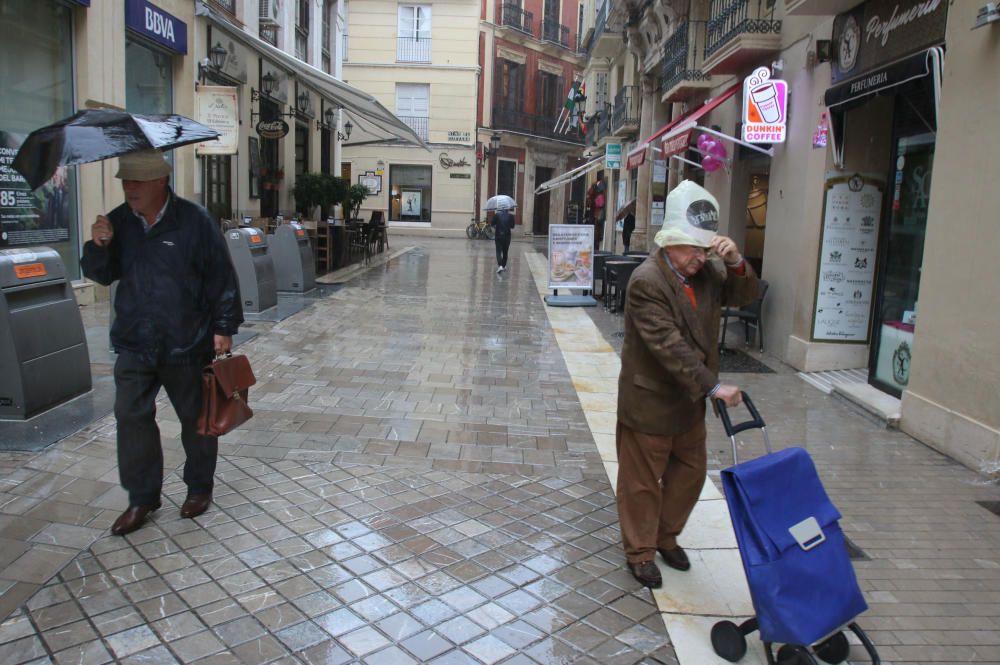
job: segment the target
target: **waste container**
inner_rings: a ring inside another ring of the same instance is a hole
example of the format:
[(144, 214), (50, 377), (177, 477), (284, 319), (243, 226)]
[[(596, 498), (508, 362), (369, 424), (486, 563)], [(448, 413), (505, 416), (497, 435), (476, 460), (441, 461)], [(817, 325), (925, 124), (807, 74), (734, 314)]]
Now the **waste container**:
[(0, 418), (25, 419), (88, 391), (92, 388), (90, 364), (84, 328), (72, 287), (59, 253), (47, 247), (36, 247), (29, 249), (0, 249)]
[(292, 222), (275, 227), (275, 234), (268, 236), (268, 250), (272, 255), (276, 278), (277, 290), (281, 292), (296, 292), (301, 293), (311, 290), (315, 287), (315, 262), (311, 245), (305, 229), (299, 223)]
[(276, 305), (277, 297), (274, 265), (268, 250), (267, 238), (261, 230), (251, 227), (243, 227), (226, 232), (226, 242), (238, 280), (244, 312), (258, 313)]

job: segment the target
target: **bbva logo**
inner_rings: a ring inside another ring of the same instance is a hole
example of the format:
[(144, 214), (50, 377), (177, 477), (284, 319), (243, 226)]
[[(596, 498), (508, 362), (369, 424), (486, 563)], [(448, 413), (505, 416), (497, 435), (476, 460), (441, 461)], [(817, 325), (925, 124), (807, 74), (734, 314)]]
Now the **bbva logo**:
[(175, 41), (175, 35), (173, 21), (147, 7), (145, 10), (145, 28), (155, 34), (171, 41)]

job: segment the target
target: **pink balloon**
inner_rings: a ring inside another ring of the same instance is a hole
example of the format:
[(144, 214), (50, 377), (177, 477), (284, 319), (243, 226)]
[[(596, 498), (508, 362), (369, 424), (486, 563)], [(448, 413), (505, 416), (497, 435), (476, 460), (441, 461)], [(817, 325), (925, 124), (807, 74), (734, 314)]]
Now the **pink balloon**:
[(724, 160), (728, 157), (728, 153), (726, 147), (722, 141), (716, 141), (707, 151), (713, 156)]
[(705, 151), (707, 150), (705, 146), (707, 142), (712, 140), (708, 134), (702, 134), (698, 136), (697, 143), (698, 149)]
[(707, 155), (702, 158), (702, 167), (707, 172), (715, 172), (723, 167), (723, 162), (717, 158), (711, 155)]

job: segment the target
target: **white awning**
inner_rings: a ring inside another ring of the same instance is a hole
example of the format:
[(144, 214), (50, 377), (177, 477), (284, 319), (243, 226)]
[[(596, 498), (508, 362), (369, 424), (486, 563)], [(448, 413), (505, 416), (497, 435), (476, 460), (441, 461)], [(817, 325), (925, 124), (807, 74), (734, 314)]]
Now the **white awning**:
[(584, 164), (539, 185), (535, 190), (535, 194), (540, 194), (555, 188), (566, 184), (602, 166), (605, 158), (604, 154)]
[(196, 15), (206, 17), (214, 24), (238, 41), (256, 52), (269, 58), (314, 89), (333, 105), (342, 107), (346, 111), (345, 116), (352, 121), (353, 128), (349, 145), (355, 143), (369, 143), (375, 141), (399, 141), (430, 149), (412, 129), (380, 103), (375, 97), (336, 78), (280, 50), (246, 31), (210, 5), (200, 2), (196, 8)]

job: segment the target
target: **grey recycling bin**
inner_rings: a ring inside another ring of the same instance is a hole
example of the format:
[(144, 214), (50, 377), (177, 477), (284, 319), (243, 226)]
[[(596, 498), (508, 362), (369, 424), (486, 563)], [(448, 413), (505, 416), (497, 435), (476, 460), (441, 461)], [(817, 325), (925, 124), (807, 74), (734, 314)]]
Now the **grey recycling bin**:
[(268, 249), (273, 259), (278, 291), (303, 293), (312, 290), (315, 286), (315, 262), (309, 238), (304, 228), (298, 223), (293, 222), (277, 226), (274, 234), (268, 236)]
[(275, 272), (272, 259), (267, 249), (267, 238), (261, 230), (251, 227), (243, 227), (226, 231), (226, 243), (237, 275), (244, 312), (258, 313), (276, 305), (277, 299)]
[(25, 419), (91, 390), (90, 362), (84, 328), (72, 287), (59, 253), (47, 247), (36, 247), (29, 249), (0, 249), (0, 418)]

